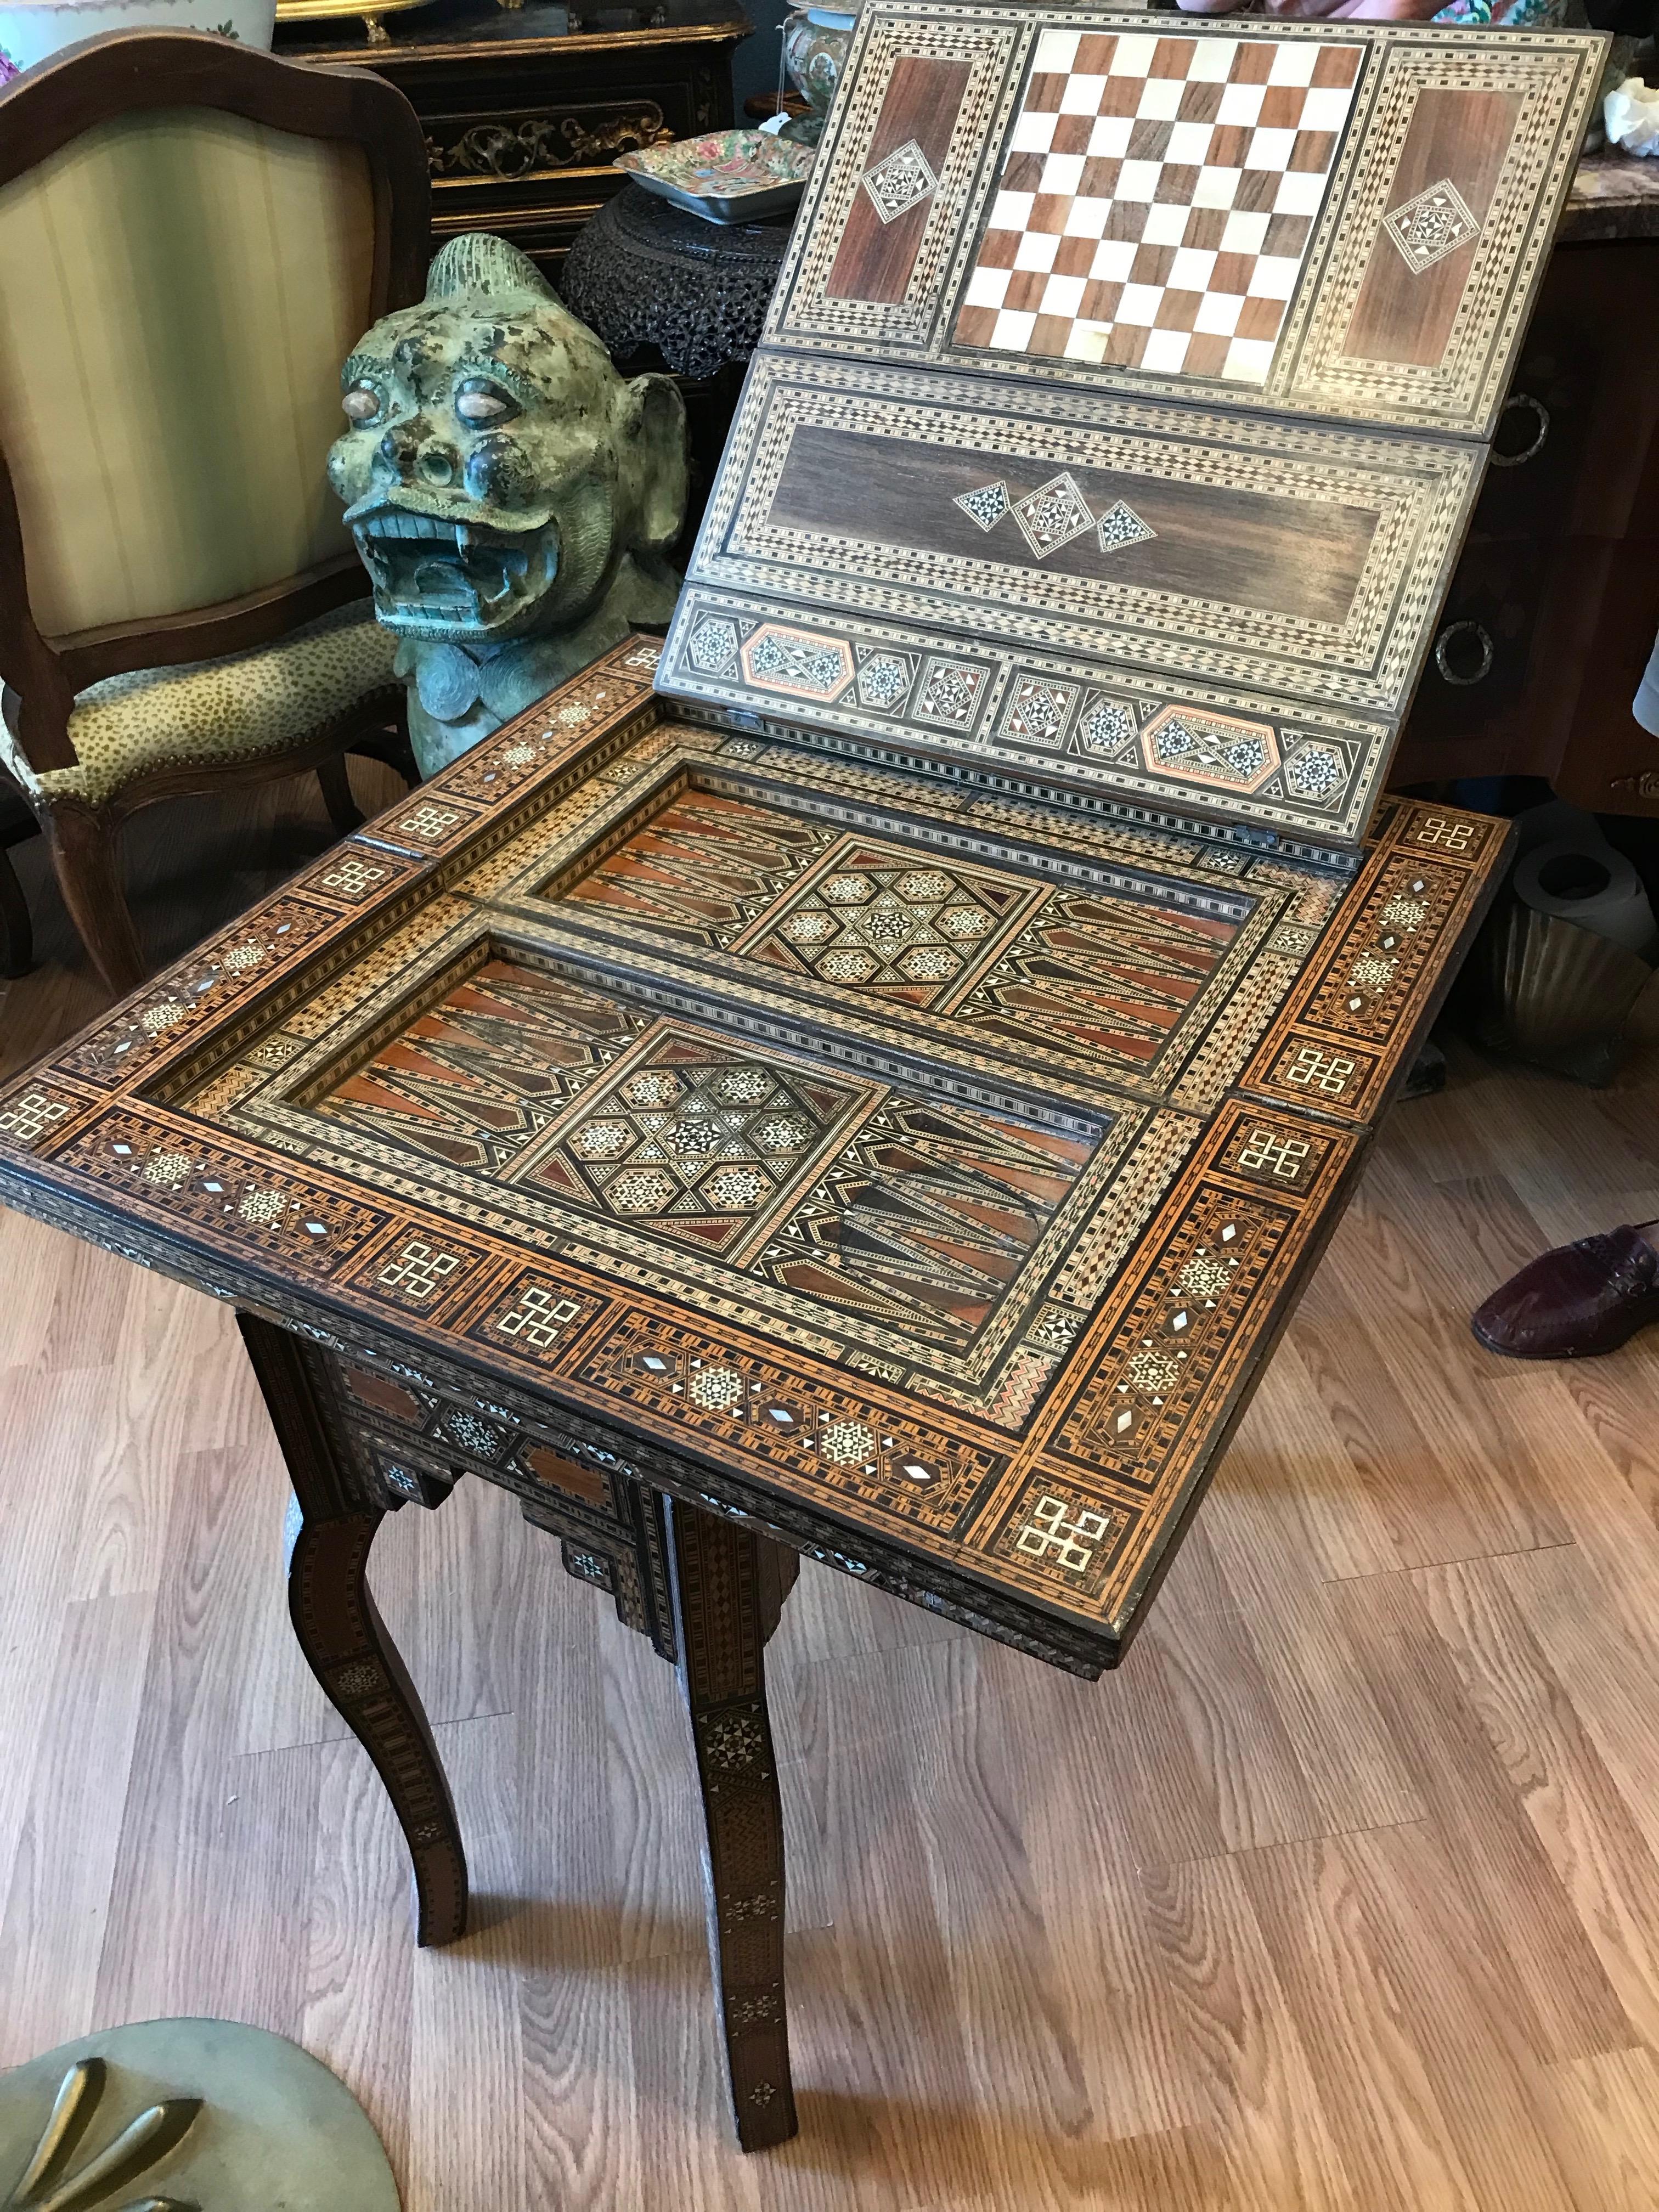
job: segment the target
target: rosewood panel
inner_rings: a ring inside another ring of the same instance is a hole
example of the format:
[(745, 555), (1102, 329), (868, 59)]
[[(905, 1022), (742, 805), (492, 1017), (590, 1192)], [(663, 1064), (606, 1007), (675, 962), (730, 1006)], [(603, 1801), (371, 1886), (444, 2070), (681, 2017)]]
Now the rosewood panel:
[(967, 62), (908, 55), (897, 63), (886, 88), (870, 144), (863, 186), (849, 215), (826, 287), (830, 298), (891, 303), (904, 300), (927, 222), (927, 210), (955, 129), (971, 72)]
[[(1382, 517), (1377, 506), (1194, 483), (1128, 468), (1112, 471), (1075, 465), (1060, 475), (1049, 462), (985, 448), (939, 447), (808, 422), (796, 428), (768, 512), (768, 525), (835, 541), (865, 541), (969, 564), (970, 590), (993, 544), (997, 563), (1259, 613), (1306, 619), (1340, 630), (1347, 622)], [(1012, 521), (990, 541), (983, 487), (999, 487)], [(1067, 482), (1082, 497), (1068, 514), (1059, 512)], [(1096, 518), (1121, 517), (1116, 527), (1103, 529)], [(1057, 518), (1046, 524), (1045, 495)]]
[(1492, 198), (1518, 119), (1521, 100), (1511, 94), (1428, 88), (1419, 94), (1342, 349), (1350, 358), (1433, 367), (1442, 362), (1468, 288), (1475, 247), (1492, 210)]

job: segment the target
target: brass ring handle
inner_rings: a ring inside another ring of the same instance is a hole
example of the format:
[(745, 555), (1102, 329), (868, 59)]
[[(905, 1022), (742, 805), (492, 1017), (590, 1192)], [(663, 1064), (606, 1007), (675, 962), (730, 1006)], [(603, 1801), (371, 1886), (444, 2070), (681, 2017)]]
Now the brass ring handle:
[(1516, 392), (1508, 398), (1500, 414), (1500, 423), (1511, 410), (1518, 408), (1531, 410), (1537, 425), (1531, 443), (1522, 451), (1506, 453), (1493, 448), (1491, 458), (1492, 467), (1519, 466), (1533, 459), (1546, 443), (1550, 430), (1550, 416), (1542, 403), (1529, 394)]
[[(1494, 661), (1494, 641), (1482, 625), (1472, 620), (1463, 620), (1449, 624), (1436, 639), (1433, 652), (1434, 661), (1443, 679), (1453, 686), (1468, 687), (1479, 684), (1489, 674)], [(1455, 673), (1450, 663), (1450, 653), (1464, 637), (1477, 641), (1480, 650), (1480, 665), (1471, 673)]]

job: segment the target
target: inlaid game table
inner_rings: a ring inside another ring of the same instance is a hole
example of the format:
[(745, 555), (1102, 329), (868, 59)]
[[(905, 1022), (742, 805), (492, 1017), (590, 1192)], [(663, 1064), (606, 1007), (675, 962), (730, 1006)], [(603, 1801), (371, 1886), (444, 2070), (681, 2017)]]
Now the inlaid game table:
[(878, 1), (866, 11), (669, 640), (632, 640), (346, 842), (0, 1095), (0, 1199), (234, 1304), (294, 1481), (291, 1613), (308, 1662), (384, 1778), (414, 1861), (420, 1941), (455, 1937), (467, 1912), (463, 1845), (429, 1730), (365, 1581), (377, 1524), (408, 1500), (438, 1506), (462, 1473), (494, 1481), (680, 1673), (705, 1805), (711, 1947), (738, 2137), (753, 2148), (794, 2131), (783, 1995), (783, 1855), (763, 1656), (802, 1554), (1088, 1678), (1123, 1657), (1497, 880), (1507, 831), (1480, 816), (1376, 795), (1473, 498), (1600, 65), (1594, 36), (1182, 21)]

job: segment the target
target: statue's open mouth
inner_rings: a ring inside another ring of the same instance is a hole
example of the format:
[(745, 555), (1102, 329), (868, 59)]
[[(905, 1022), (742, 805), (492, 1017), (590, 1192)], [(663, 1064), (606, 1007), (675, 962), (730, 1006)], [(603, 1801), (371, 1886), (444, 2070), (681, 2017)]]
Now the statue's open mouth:
[(471, 522), (443, 520), (433, 515), (387, 506), (349, 517), (360, 556), (374, 582), (377, 617), (388, 629), (431, 635), (481, 635), (500, 630), (545, 593), (557, 577), (560, 536), (556, 524), (513, 532)]

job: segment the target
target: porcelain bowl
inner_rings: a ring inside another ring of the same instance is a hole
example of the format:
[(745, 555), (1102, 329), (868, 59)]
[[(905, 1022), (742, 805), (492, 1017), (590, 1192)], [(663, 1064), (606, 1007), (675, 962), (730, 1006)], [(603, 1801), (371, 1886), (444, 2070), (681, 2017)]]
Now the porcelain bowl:
[(272, 46), (276, 0), (0, 0), (0, 84), (64, 48), (100, 33), (138, 29), (172, 29), (210, 33), (267, 50)]

